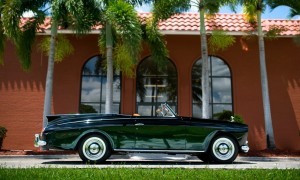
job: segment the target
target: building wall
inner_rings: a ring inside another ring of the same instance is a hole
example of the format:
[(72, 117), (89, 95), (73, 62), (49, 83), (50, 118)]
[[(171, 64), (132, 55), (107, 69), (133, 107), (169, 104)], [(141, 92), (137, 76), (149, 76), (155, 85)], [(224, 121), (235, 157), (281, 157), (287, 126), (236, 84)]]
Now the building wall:
[[(8, 129), (7, 137), (4, 141), (3, 149), (33, 149), (33, 135), (41, 131), (46, 72), (47, 68), (47, 57), (40, 53), (35, 45), (32, 57), (32, 69), (28, 72), (23, 72), (17, 59), (14, 46), (9, 41), (6, 47), (4, 67), (0, 67), (0, 125)], [(266, 53), (273, 124), (276, 144), (278, 149), (300, 150), (300, 75), (299, 68), (300, 47), (295, 46), (291, 38), (281, 38), (271, 41), (266, 41)], [(235, 45), (227, 50), (216, 55), (227, 62), (232, 72), (232, 78), (234, 109), (235, 113), (241, 115), (249, 126), (249, 141), (251, 149), (266, 149), (266, 143), (264, 130), (263, 109), (261, 91), (258, 48), (256, 38), (246, 40), (237, 36)], [(53, 99), (53, 113), (74, 113), (78, 112), (80, 96), (80, 78), (82, 67), (85, 61), (99, 52), (97, 45), (97, 35), (90, 35), (78, 38), (68, 35), (74, 46), (75, 50), (73, 54), (62, 62), (55, 64)], [(192, 116), (191, 80), (191, 70), (194, 62), (200, 58), (200, 36), (179, 36), (171, 35), (166, 37), (171, 60), (175, 63), (178, 74), (178, 115)], [(122, 77), (122, 113), (130, 114), (135, 113), (136, 91), (135, 79)], [(150, 55), (145, 47), (141, 55), (142, 59)], [(43, 36), (38, 36), (37, 44)]]

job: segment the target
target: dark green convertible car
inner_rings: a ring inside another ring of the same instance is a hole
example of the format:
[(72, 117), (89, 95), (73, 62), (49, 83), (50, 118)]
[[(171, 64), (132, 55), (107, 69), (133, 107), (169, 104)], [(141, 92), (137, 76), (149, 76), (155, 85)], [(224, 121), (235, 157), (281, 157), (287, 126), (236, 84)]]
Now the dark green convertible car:
[(110, 114), (83, 114), (61, 115), (48, 116), (48, 125), (41, 133), (35, 135), (35, 147), (43, 146), (50, 149), (77, 150), (81, 159), (85, 162), (100, 163), (109, 158), (111, 154), (121, 152), (165, 153), (170, 154), (177, 154), (181, 153), (195, 155), (204, 162), (217, 163), (231, 163), (236, 159), (238, 152), (247, 152), (249, 149), (247, 142), (248, 126), (244, 124), (222, 121), (201, 119), (177, 116), (173, 110), (165, 103), (156, 111), (160, 115), (156, 117), (132, 115)]

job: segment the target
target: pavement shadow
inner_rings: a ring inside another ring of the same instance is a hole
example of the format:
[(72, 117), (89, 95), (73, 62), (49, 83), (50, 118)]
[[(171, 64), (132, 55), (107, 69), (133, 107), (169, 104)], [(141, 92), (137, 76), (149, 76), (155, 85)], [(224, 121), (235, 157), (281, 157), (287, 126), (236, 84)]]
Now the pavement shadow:
[[(94, 164), (84, 163), (81, 161), (65, 161), (61, 160), (63, 161), (50, 161), (44, 162), (41, 164), (52, 165), (112, 165), (116, 166), (121, 165), (119, 166), (128, 165), (137, 165), (135, 166), (142, 165), (166, 165), (170, 166), (171, 165), (178, 166), (187, 165), (185, 166), (192, 165), (190, 166), (197, 165), (219, 165), (221, 164), (212, 164), (199, 161), (200, 162), (186, 162), (168, 161), (126, 161), (107, 161), (103, 163), (99, 164)], [(240, 165), (251, 164), (255, 164), (257, 163), (249, 162), (233, 162), (232, 164), (228, 164), (229, 165)], [(226, 164), (222, 164), (222, 165), (226, 165)]]

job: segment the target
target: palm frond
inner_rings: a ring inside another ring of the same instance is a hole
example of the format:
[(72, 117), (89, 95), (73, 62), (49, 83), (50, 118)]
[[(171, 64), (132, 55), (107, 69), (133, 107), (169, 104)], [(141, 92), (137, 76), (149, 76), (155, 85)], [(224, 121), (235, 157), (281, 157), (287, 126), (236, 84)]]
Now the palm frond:
[(134, 69), (133, 69), (135, 64), (132, 60), (132, 58), (130, 54), (129, 50), (126, 46), (125, 44), (118, 44), (114, 49), (114, 65), (115, 69), (122, 71), (125, 74), (129, 77), (133, 77), (135, 74)]
[(90, 31), (92, 26), (96, 24), (96, 23), (100, 21), (100, 17), (99, 15), (101, 11), (97, 2), (93, 0), (67, 0), (65, 3), (66, 8), (70, 15), (71, 24), (73, 29), (75, 30), (77, 34), (82, 34), (86, 33)]
[[(66, 57), (74, 52), (74, 49), (70, 41), (63, 35), (58, 35), (56, 39), (55, 47), (56, 47), (54, 56), (55, 62), (60, 62)], [(48, 56), (49, 56), (50, 48), (50, 37), (46, 37), (40, 42), (38, 46), (40, 51)]]
[(160, 20), (165, 20), (169, 18), (171, 16), (178, 13), (189, 10), (190, 8), (190, 0), (163, 0), (159, 1), (154, 1), (153, 8), (153, 16), (154, 22), (156, 22)]
[(145, 36), (144, 34), (145, 41), (149, 47), (149, 48), (151, 52), (152, 59), (158, 64), (158, 67), (164, 67), (164, 65), (168, 57), (168, 48), (167, 50), (165, 39), (164, 41), (163, 36), (159, 31), (158, 27), (153, 21), (149, 20), (146, 25), (145, 28)]
[[(130, 4), (121, 0), (117, 0), (116, 2), (110, 4), (105, 14), (108, 22), (109, 21), (114, 29), (113, 32), (115, 32), (115, 40), (119, 50), (118, 52), (127, 53), (127, 62), (129, 57), (134, 65), (138, 61), (141, 48), (142, 35), (142, 31), (140, 27), (140, 22), (134, 7)], [(128, 69), (124, 72), (130, 72)], [(124, 51), (124, 49), (125, 48), (128, 50)]]
[(250, 3), (248, 4), (243, 6), (243, 10), (245, 17), (246, 21), (247, 21), (252, 24), (256, 24), (257, 18), (257, 9), (255, 4), (250, 4)]
[[(32, 46), (34, 42), (36, 31), (36, 29), (41, 22), (42, 24), (45, 17), (45, 13), (40, 9), (49, 1), (45, 0), (44, 1), (40, 0), (29, 0), (25, 1), (17, 0), (9, 0), (7, 1), (1, 1), (1, 18), (2, 24), (0, 25), (4, 27), (0, 31), (5, 30), (0, 34), (4, 33), (7, 37), (13, 41), (16, 46), (17, 54), (23, 70), (27, 71), (30, 67), (31, 63), (31, 52)], [(34, 13), (35, 17), (27, 20), (24, 25), (20, 28), (20, 23), (23, 13), (28, 11), (30, 10)], [(1, 48), (4, 48), (4, 45), (1, 45)], [(1, 38), (1, 42), (5, 40)]]
[(1, 19), (4, 27), (4, 32), (8, 37), (13, 39), (16, 35), (20, 33), (19, 27), (20, 21), (20, 17), (22, 14), (21, 8), (22, 2), (20, 1), (6, 1), (6, 2), (2, 4), (2, 17)]
[(286, 0), (267, 0), (268, 5), (272, 8), (270, 9), (274, 9), (280, 6), (287, 6), (291, 8), (289, 15), (290, 19), (291, 18), (295, 16), (300, 15), (300, 1), (298, 0), (294, 0), (290, 1)]
[(35, 41), (36, 31), (36, 22), (32, 21), (34, 22), (29, 22), (24, 26), (22, 31), (20, 31), (18, 35), (14, 38), (17, 51), (17, 54), (23, 70), (27, 71), (30, 69), (31, 65), (31, 55), (32, 45), (33, 45)]
[(274, 26), (270, 26), (268, 32), (265, 33), (265, 37), (270, 40), (272, 40), (277, 39), (279, 35), (283, 32), (288, 30), (287, 28), (280, 26), (272, 25)]
[(235, 43), (235, 37), (228, 35), (224, 31), (220, 30), (216, 30), (212, 32), (212, 35), (208, 40), (209, 49), (213, 52), (211, 53), (215, 53), (219, 51), (223, 51), (230, 47), (231, 46)]
[[(4, 63), (4, 52), (5, 46), (6, 36), (5, 38), (4, 32), (1, 21), (0, 22), (0, 65), (3, 65)], [(1, 19), (1, 15), (0, 17)]]

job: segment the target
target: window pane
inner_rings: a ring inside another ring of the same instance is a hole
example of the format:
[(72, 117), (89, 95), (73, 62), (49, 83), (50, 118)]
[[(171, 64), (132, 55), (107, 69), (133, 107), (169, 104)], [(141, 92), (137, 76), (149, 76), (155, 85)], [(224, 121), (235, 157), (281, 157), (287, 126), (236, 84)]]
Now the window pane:
[[(112, 109), (112, 113), (117, 114), (119, 113), (120, 105), (119, 103), (114, 103)], [(104, 109), (104, 108), (103, 107), (103, 109)]]
[(156, 116), (156, 110), (159, 108), (154, 104), (146, 104), (142, 105), (139, 105), (137, 106), (138, 110), (137, 109), (138, 114), (139, 114), (143, 116)]
[(82, 81), (81, 96), (81, 102), (100, 102), (100, 94), (101, 78), (97, 77), (82, 77)]
[(101, 58), (98, 56), (94, 56), (96, 57), (91, 58), (85, 65), (82, 72), (83, 75), (100, 75), (105, 72), (103, 68), (102, 63), (103, 62)]
[(231, 79), (229, 78), (213, 78), (212, 84), (213, 88), (213, 103), (230, 103), (232, 102), (231, 87)]
[(193, 117), (201, 118), (202, 116), (202, 107), (201, 109), (202, 105), (199, 106), (199, 104), (193, 104)]
[(80, 113), (99, 113), (99, 104), (86, 103), (82, 103), (80, 106)]
[[(209, 56), (209, 71), (210, 77), (209, 75), (210, 89), (210, 104), (211, 112), (210, 110), (211, 115), (216, 111), (220, 111), (223, 109), (220, 107), (224, 107), (232, 109), (232, 94), (231, 75), (230, 70), (227, 64), (222, 60), (216, 57)], [(197, 60), (193, 66), (192, 73), (192, 87), (193, 109), (193, 117), (201, 117), (202, 113), (202, 98), (201, 79), (202, 73), (201, 75), (202, 65), (201, 60)]]
[[(155, 116), (155, 112), (157, 108), (157, 104), (160, 104), (164, 102), (173, 103), (177, 104), (177, 74), (176, 67), (169, 61), (165, 62), (164, 66), (159, 66), (150, 56), (140, 63), (137, 70), (136, 89), (137, 95), (137, 110), (139, 114), (147, 115), (151, 116)], [(176, 105), (173, 107), (177, 107)]]
[(116, 102), (120, 102), (121, 98), (120, 99), (121, 89), (121, 84), (119, 76), (118, 78), (115, 78), (113, 84), (113, 101)]
[(230, 104), (231, 105), (226, 105), (222, 104), (224, 105), (220, 104), (216, 104), (218, 105), (214, 105), (213, 108), (213, 114), (215, 114), (225, 111), (223, 110), (232, 111), (232, 105)]
[(228, 67), (223, 60), (220, 59), (215, 57), (212, 57), (212, 75), (215, 76), (231, 76), (230, 71)]
[[(83, 68), (82, 73), (81, 91), (80, 108), (80, 112), (87, 113), (86, 111), (93, 111), (92, 109), (96, 110), (99, 113), (105, 113), (106, 90), (106, 73), (105, 69), (103, 65), (103, 59), (99, 56), (95, 56), (86, 62)], [(114, 71), (113, 94), (113, 105), (112, 109), (113, 113), (120, 113), (121, 87), (120, 72)], [(88, 110), (81, 110), (85, 108)]]

